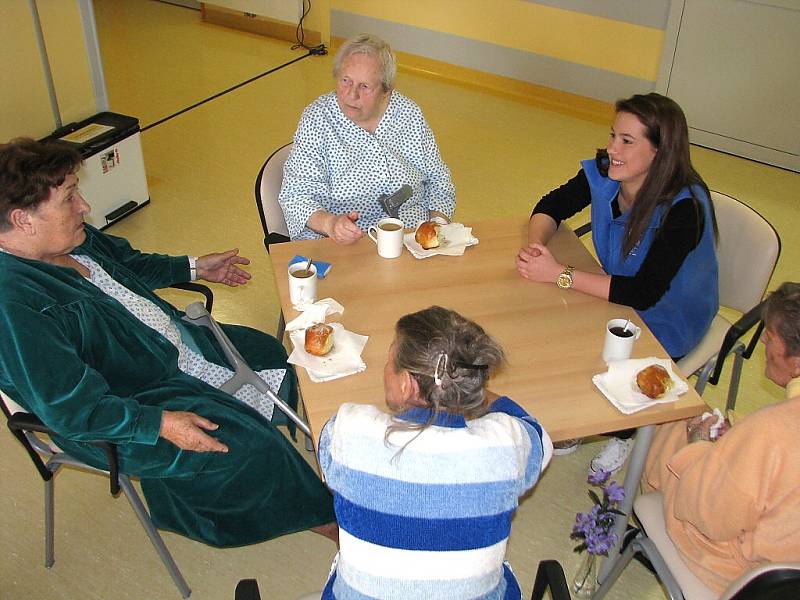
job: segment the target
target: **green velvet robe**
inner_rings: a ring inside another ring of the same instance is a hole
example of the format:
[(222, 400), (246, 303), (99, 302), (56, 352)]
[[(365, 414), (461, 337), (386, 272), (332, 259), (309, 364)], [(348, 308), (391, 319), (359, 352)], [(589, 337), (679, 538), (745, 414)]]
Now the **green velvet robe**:
[[(320, 479), (280, 432), (253, 408), (177, 369), (178, 350), (165, 338), (140, 322), (126, 309), (73, 270), (0, 252), (0, 388), (58, 433), (54, 439), (61, 448), (89, 464), (106, 469), (104, 454), (86, 441), (101, 440), (117, 443), (121, 471), (139, 477), (155, 525), (219, 547), (249, 544), (334, 521), (332, 499)], [(89, 255), (120, 283), (158, 305), (177, 322), (183, 314), (151, 291), (190, 278), (187, 258), (143, 253), (133, 249), (126, 240), (105, 234), (87, 225), (87, 239), (73, 253)], [(287, 368), (287, 375), (279, 395), (292, 406), (297, 405), (296, 382), (282, 345), (274, 338), (251, 328), (225, 325), (225, 331), (253, 369)], [(162, 410), (192, 411), (220, 425), (212, 434), (230, 447), (227, 454), (184, 451), (159, 436)], [(210, 362), (228, 366), (209, 329), (183, 322), (180, 329)]]

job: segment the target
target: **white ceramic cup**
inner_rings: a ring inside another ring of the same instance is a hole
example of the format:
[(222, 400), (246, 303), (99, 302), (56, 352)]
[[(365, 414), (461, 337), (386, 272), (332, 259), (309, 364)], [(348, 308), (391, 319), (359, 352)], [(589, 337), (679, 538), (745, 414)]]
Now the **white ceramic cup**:
[[(602, 356), (603, 360), (607, 363), (614, 360), (624, 360), (630, 358), (635, 341), (640, 337), (641, 329), (626, 319), (612, 319), (607, 322), (605, 333), (605, 338)], [(624, 334), (620, 334), (627, 323)]]
[[(296, 306), (301, 304), (312, 303), (316, 301), (317, 271), (316, 265), (312, 264), (307, 270), (308, 264), (306, 260), (289, 266), (288, 275), (290, 298), (292, 305)], [(295, 275), (302, 272), (311, 272), (311, 274), (303, 277)]]
[(394, 218), (384, 218), (377, 222), (377, 226), (369, 227), (367, 232), (370, 238), (376, 243), (379, 256), (386, 258), (396, 258), (401, 255), (403, 247), (404, 225), (401, 220)]

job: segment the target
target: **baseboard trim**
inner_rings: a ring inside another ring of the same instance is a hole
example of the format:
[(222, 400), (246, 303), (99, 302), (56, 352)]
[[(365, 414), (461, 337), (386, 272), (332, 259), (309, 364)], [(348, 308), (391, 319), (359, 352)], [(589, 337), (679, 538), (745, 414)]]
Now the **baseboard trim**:
[(405, 53), (397, 52), (399, 70), (448, 82), (470, 89), (477, 89), (496, 95), (509, 98), (562, 114), (601, 124), (607, 124), (613, 122), (614, 106), (609, 103), (511, 78), (488, 73)]
[[(228, 27), (243, 31), (257, 34), (291, 42), (296, 42), (296, 25), (279, 21), (256, 15), (250, 16), (241, 12), (209, 4), (203, 4), (201, 10), (201, 19), (205, 22)], [(309, 46), (315, 46), (321, 43), (321, 33), (313, 30), (304, 29), (305, 37), (305, 43)]]

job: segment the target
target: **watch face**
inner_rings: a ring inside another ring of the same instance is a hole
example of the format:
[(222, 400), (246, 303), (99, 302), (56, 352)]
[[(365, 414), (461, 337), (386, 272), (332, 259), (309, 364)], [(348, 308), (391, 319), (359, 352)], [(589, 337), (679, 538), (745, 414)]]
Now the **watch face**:
[(565, 273), (561, 273), (558, 277), (556, 282), (559, 288), (566, 289), (571, 288), (573, 282), (571, 274)]

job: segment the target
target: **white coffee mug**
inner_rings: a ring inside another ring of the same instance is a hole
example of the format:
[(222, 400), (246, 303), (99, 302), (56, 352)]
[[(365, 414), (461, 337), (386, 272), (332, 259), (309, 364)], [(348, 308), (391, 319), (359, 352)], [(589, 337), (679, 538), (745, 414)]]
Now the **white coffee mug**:
[(369, 237), (376, 243), (379, 256), (386, 258), (396, 258), (401, 255), (403, 246), (404, 225), (401, 220), (394, 218), (385, 218), (378, 221), (377, 226), (369, 227), (368, 232)]
[(630, 358), (633, 348), (634, 343), (640, 336), (642, 330), (627, 319), (612, 319), (607, 322), (605, 333), (605, 338), (602, 356), (603, 360), (607, 363), (614, 360), (624, 360)]
[(307, 260), (289, 265), (288, 272), (290, 299), (293, 306), (315, 302), (316, 299), (317, 271), (316, 265), (312, 264), (309, 266)]

